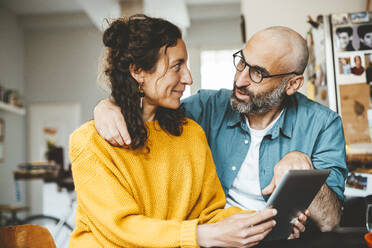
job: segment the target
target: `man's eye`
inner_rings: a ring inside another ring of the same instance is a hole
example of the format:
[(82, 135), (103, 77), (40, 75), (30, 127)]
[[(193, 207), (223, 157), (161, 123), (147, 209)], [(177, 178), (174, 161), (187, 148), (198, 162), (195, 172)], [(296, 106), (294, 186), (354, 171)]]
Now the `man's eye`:
[(173, 66), (173, 68), (177, 71), (179, 71), (181, 66), (181, 64), (179, 63)]

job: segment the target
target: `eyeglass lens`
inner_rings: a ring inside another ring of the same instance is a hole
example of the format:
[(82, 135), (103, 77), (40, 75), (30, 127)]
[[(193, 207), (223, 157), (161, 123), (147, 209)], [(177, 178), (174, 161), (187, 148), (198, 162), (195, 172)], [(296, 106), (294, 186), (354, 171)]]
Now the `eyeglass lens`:
[(251, 80), (256, 83), (260, 83), (262, 81), (263, 77), (262, 72), (254, 67), (249, 67), (242, 57), (238, 55), (235, 55), (234, 58), (234, 64), (236, 68), (239, 72), (242, 72), (245, 68), (247, 65), (249, 68), (249, 75)]

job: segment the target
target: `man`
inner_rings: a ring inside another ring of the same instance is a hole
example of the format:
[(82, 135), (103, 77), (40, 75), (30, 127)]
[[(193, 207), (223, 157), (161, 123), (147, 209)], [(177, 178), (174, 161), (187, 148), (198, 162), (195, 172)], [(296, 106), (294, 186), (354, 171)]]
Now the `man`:
[(360, 46), (359, 50), (368, 50), (372, 49), (372, 26), (370, 25), (361, 25), (363, 26), (359, 26), (357, 30), (360, 42)]
[(353, 31), (351, 27), (341, 27), (336, 29), (336, 33), (338, 40), (338, 47), (340, 51), (353, 51), (355, 50), (352, 45), (352, 37)]
[[(337, 114), (325, 107), (311, 101), (298, 92), (304, 81), (303, 73), (308, 62), (308, 52), (305, 40), (295, 31), (285, 27), (270, 27), (253, 35), (242, 50), (234, 54), (234, 64), (236, 68), (233, 91), (222, 89), (218, 91), (202, 90), (183, 101), (187, 116), (200, 124), (205, 131), (214, 159), (219, 177), (227, 198), (227, 205), (236, 205), (248, 209), (259, 210), (263, 208), (268, 197), (273, 191), (286, 171), (292, 169), (332, 169), (329, 176), (309, 208), (312, 218), (318, 225), (321, 231), (330, 231), (339, 223), (341, 214), (341, 204), (343, 200), (344, 183), (347, 173), (345, 154), (345, 143), (341, 119)], [(95, 109), (96, 127), (100, 135), (115, 145), (129, 144), (130, 140), (120, 109), (106, 98)], [(301, 214), (300, 219), (306, 217)]]

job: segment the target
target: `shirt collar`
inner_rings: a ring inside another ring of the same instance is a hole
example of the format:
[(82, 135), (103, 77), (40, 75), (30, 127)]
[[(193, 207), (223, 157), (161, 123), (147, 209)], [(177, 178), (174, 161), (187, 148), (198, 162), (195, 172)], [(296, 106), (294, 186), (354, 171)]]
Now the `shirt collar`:
[[(292, 138), (293, 128), (296, 120), (297, 114), (297, 102), (295, 96), (289, 96), (282, 115), (272, 128), (271, 128), (267, 134), (271, 136), (272, 140), (278, 137), (280, 133), (289, 138)], [(228, 118), (227, 127), (234, 127), (240, 124), (243, 128), (245, 122), (244, 117), (239, 112), (235, 111), (231, 108), (228, 114)]]
[(229, 110), (228, 116), (228, 120), (227, 125), (229, 127), (234, 127), (239, 124), (240, 124), (240, 122), (244, 120), (239, 112), (235, 111), (232, 108), (230, 112)]
[(289, 96), (285, 105), (282, 116), (280, 118), (271, 130), (270, 130), (268, 134), (271, 134), (271, 138), (274, 139), (278, 137), (280, 133), (288, 138), (292, 138), (293, 130), (294, 125), (295, 125), (297, 114), (297, 102), (295, 96)]

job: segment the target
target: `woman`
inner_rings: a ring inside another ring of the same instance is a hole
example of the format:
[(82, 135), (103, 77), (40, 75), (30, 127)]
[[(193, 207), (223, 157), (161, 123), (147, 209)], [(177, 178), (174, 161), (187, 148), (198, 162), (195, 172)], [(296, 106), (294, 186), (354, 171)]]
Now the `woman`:
[[(269, 220), (276, 214), (276, 210), (266, 210), (259, 214), (237, 214), (219, 223), (226, 226), (225, 230), (209, 223), (217, 222), (242, 210), (235, 207), (224, 209), (225, 201), (224, 193), (217, 177), (210, 150), (201, 127), (191, 120), (185, 118), (184, 112), (180, 105), (180, 99), (186, 85), (190, 85), (192, 81), (187, 65), (187, 52), (179, 29), (168, 21), (136, 14), (128, 19), (116, 19), (103, 34), (103, 41), (107, 51), (105, 59), (105, 73), (111, 85), (113, 99), (120, 107), (127, 120), (127, 127), (133, 138), (130, 149), (126, 149), (112, 146), (99, 136), (92, 121), (85, 124), (73, 133), (70, 139), (70, 156), (78, 200), (75, 229), (70, 240), (70, 247), (174, 247), (221, 246), (255, 245), (268, 233), (276, 222)], [(217, 239), (214, 234), (225, 234), (231, 231), (231, 237), (240, 241), (235, 243)], [(244, 225), (236, 225), (244, 219)]]

